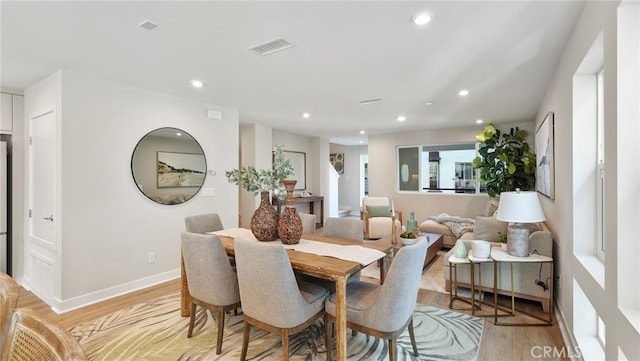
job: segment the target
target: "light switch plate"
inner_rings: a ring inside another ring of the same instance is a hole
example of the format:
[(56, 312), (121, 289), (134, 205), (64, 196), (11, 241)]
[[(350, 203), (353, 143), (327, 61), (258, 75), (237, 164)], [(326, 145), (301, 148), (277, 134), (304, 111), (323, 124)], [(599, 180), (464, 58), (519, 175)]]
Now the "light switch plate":
[(213, 187), (209, 187), (205, 188), (202, 188), (202, 196), (205, 197), (211, 197), (215, 196), (215, 188)]

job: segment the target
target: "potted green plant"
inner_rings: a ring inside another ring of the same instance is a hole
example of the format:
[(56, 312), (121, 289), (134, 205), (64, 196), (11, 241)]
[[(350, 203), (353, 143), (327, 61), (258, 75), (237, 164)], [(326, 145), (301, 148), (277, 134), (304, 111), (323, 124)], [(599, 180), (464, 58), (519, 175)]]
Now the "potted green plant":
[(490, 197), (497, 197), (501, 192), (513, 190), (518, 188), (524, 191), (535, 189), (535, 172), (536, 158), (529, 145), (526, 141), (527, 132), (518, 128), (511, 128), (509, 133), (503, 133), (492, 124), (488, 124), (476, 138), (480, 142), (479, 155), (473, 161), (474, 169), (480, 169), (480, 180), (485, 183), (487, 191)]
[(499, 240), (500, 244), (501, 242), (501, 247), (503, 251), (507, 251), (507, 234), (506, 234), (502, 232), (498, 232)]
[(269, 196), (271, 191), (280, 191), (284, 190), (284, 181), (288, 175), (293, 174), (293, 167), (289, 159), (285, 158), (283, 154), (283, 146), (275, 146), (272, 151), (274, 157), (272, 169), (260, 169), (250, 166), (229, 170), (225, 174), (229, 182), (240, 186), (242, 189), (261, 195), (261, 202), (251, 218), (250, 225), (252, 232), (259, 241), (272, 241), (278, 238), (278, 213), (271, 205)]

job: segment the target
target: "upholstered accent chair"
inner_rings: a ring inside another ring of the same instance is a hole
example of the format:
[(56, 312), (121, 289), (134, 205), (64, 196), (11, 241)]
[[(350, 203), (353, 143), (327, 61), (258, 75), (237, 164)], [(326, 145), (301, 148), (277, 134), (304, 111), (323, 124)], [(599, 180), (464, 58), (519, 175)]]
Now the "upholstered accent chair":
[(242, 350), (240, 360), (246, 360), (251, 325), (281, 335), (282, 343), (283, 360), (288, 360), (289, 346), (288, 342), (289, 334), (294, 334), (307, 328), (324, 313), (324, 302), (329, 295), (329, 291), (318, 285), (297, 280), (285, 249), (280, 242), (261, 242), (235, 238), (235, 251), (242, 306), (244, 314), (244, 326)]
[[(412, 314), (415, 308), (423, 265), (428, 245), (426, 241), (422, 240), (413, 245), (401, 247), (393, 260), (383, 285), (379, 285), (362, 281), (351, 282), (347, 284), (347, 327), (353, 330), (365, 333), (374, 337), (388, 339), (389, 360), (396, 360), (397, 348), (396, 341), (398, 336), (408, 327), (414, 355), (418, 353), (414, 335)], [(327, 360), (331, 360), (331, 352), (332, 346), (331, 331), (336, 319), (336, 296), (332, 295), (325, 303), (325, 342), (327, 349)]]
[(303, 227), (303, 233), (315, 233), (316, 225), (316, 217), (314, 214), (300, 213), (299, 214), (299, 215), (301, 219)]
[(66, 329), (53, 321), (38, 314), (33, 310), (22, 308), (16, 308), (11, 313), (0, 336), (0, 361), (31, 361), (35, 360), (58, 361), (78, 361), (87, 360), (86, 354), (74, 336), (69, 333)]
[(187, 232), (194, 233), (198, 233), (203, 234), (209, 232), (218, 231), (224, 229), (223, 225), (219, 216), (217, 213), (211, 213), (207, 214), (204, 214), (185, 217), (185, 228)]
[(0, 331), (1, 331), (7, 319), (11, 313), (17, 306), (17, 304), (20, 292), (20, 287), (14, 279), (10, 276), (0, 271)]
[(236, 310), (240, 305), (240, 297), (237, 276), (232, 267), (230, 261), (218, 236), (184, 232), (181, 235), (181, 246), (191, 303), (190, 323), (187, 338), (191, 337), (193, 331), (197, 306), (208, 309), (216, 319), (218, 325), (216, 354), (221, 354), (222, 348), (225, 313), (229, 310)]
[[(387, 197), (364, 197), (362, 201), (362, 206), (360, 214), (364, 224), (364, 239), (376, 239), (391, 235), (392, 233), (392, 205)], [(395, 222), (396, 226), (396, 230), (400, 231), (402, 223), (402, 212), (395, 210), (396, 218)]]
[(363, 221), (355, 218), (343, 218), (331, 217), (326, 219), (323, 228), (323, 235), (330, 237), (336, 237), (363, 240), (364, 235), (363, 228)]

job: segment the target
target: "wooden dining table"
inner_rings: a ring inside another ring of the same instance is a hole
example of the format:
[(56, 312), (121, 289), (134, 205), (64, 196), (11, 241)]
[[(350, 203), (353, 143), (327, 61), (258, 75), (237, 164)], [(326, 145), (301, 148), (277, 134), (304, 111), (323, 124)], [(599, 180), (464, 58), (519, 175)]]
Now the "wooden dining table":
[[(287, 252), (292, 266), (295, 272), (328, 280), (335, 282), (336, 288), (336, 327), (337, 333), (336, 360), (347, 360), (347, 330), (346, 307), (346, 288), (348, 278), (368, 265), (363, 265), (357, 262), (297, 251), (289, 248)], [(328, 237), (317, 234), (302, 234), (303, 239), (342, 245), (359, 245), (381, 251), (388, 255), (392, 252), (392, 244), (385, 242), (365, 242), (358, 240), (334, 237)], [(181, 255), (181, 316), (186, 317), (190, 316), (191, 308), (191, 303), (183, 260)], [(225, 236), (218, 236), (229, 256), (235, 255), (233, 238)], [(377, 262), (380, 266), (380, 279), (384, 280), (385, 268), (385, 262)]]

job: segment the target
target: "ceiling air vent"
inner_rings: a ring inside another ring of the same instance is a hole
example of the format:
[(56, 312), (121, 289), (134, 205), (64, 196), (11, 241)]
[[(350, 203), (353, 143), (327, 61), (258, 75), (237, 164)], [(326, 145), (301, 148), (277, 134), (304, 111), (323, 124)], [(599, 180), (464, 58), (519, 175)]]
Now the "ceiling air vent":
[(281, 38), (270, 41), (247, 48), (247, 49), (256, 53), (263, 56), (266, 55), (293, 47), (293, 45), (287, 41)]
[(372, 98), (374, 99), (369, 99), (361, 100), (358, 102), (359, 104), (364, 105), (381, 102), (384, 99), (380, 98)]

